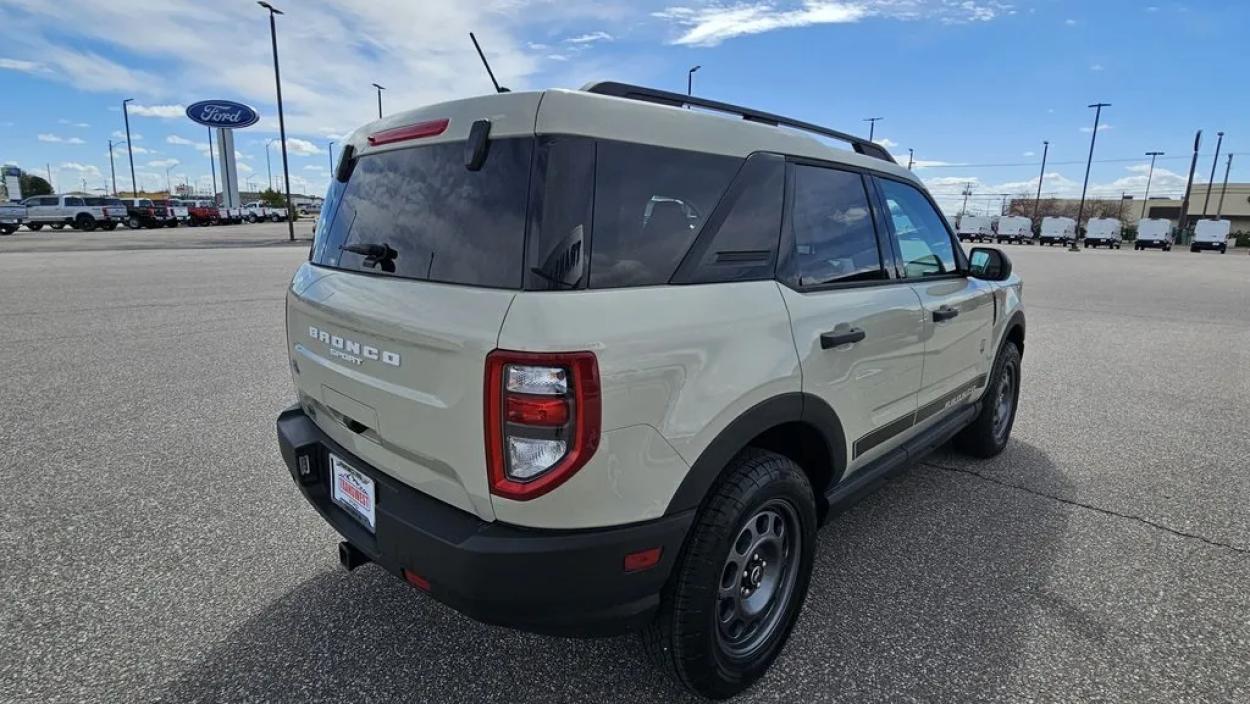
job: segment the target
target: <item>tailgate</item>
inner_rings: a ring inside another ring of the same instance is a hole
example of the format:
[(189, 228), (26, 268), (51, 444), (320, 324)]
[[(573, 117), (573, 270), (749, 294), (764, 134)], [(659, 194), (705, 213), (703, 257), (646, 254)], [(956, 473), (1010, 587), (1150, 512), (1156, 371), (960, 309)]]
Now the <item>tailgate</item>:
[(409, 280), (332, 270), (305, 263), (295, 276), (287, 297), (287, 331), (293, 376), (303, 404), (315, 408), (315, 423), (337, 442), (378, 469), (431, 496), (493, 521), (485, 459), (483, 391), (486, 354), (493, 349), (514, 291)]

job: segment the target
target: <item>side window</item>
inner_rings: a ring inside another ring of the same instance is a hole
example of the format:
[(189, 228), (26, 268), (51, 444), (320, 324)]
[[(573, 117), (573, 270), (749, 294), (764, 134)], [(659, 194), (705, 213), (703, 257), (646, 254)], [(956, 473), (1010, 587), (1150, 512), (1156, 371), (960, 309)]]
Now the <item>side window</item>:
[(74, 197), (76, 198), (67, 198), (65, 202), (66, 206), (71, 207), (80, 207), (84, 205), (83, 199)]
[(739, 158), (642, 145), (600, 141), (597, 148), (590, 287), (605, 288), (664, 284), (668, 282), (742, 162)]
[(815, 166), (798, 165), (794, 167), (793, 198), (788, 221), (794, 242), (788, 277), (793, 286), (806, 287), (889, 278), (883, 267), (875, 228), (863, 177), (857, 173)]
[(757, 153), (748, 158), (715, 212), (687, 255), (674, 279), (675, 283), (711, 283), (767, 279), (773, 279), (784, 204), (785, 160), (779, 154)]
[(953, 242), (942, 217), (923, 194), (911, 185), (887, 179), (878, 179), (892, 225), (893, 233), (898, 245), (905, 276), (909, 278), (917, 278), (953, 273), (959, 268)]
[(587, 138), (560, 135), (543, 137), (537, 157), (529, 211), (530, 219), (531, 245), (528, 249), (529, 262), (526, 268), (527, 288), (534, 290), (568, 289), (584, 286), (587, 260), (586, 246), (590, 238), (595, 176), (595, 141)]

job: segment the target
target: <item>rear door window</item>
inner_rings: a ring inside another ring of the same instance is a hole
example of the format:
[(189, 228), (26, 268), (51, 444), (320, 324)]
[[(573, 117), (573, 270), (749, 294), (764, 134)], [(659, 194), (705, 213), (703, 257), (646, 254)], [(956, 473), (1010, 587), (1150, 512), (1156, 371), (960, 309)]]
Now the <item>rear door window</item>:
[[(533, 138), (492, 139), (485, 164), (477, 172), (465, 168), (465, 143), (456, 142), (391, 150), (359, 157), (346, 186), (335, 183), (330, 190), (312, 256), (313, 263), (330, 267), (423, 280), (497, 288), (521, 288), (528, 193)], [(366, 254), (347, 250), (371, 245), (387, 246), (395, 254), (371, 265)]]
[(823, 167), (800, 164), (793, 167), (792, 204), (789, 213), (789, 228), (793, 244), (786, 277), (792, 287), (803, 288), (885, 279), (889, 276), (883, 267), (874, 220), (864, 179), (859, 173)]
[(600, 141), (597, 147), (590, 288), (607, 288), (666, 284), (670, 279), (741, 164), (741, 158), (702, 153), (645, 145)]

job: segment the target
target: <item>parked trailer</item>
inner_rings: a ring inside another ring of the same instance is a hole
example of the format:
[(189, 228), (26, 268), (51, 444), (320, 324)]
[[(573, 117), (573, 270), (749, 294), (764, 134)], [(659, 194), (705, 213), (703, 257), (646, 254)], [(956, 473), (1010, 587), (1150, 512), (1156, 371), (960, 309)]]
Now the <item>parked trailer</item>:
[(1092, 218), (1087, 221), (1086, 233), (1084, 241), (1085, 248), (1092, 247), (1096, 248), (1101, 245), (1117, 249), (1121, 248), (1123, 237), (1122, 233), (1123, 227), (1121, 221), (1116, 218)]
[(1034, 244), (1034, 239), (1031, 219), (1023, 216), (1002, 216), (998, 221), (995, 241), (1000, 244), (1004, 242), (1013, 243), (1023, 243)]
[(1166, 219), (1148, 218), (1139, 220), (1137, 226), (1137, 235), (1134, 244), (1134, 250), (1139, 251), (1149, 248), (1158, 248), (1164, 251), (1170, 251), (1174, 242), (1171, 221)]
[(1197, 222), (1190, 248), (1190, 252), (1198, 252), (1202, 250), (1217, 250), (1222, 254), (1226, 252), (1231, 240), (1230, 227), (1231, 223), (1227, 220), (1204, 219)]
[(1048, 216), (1043, 218), (1041, 225), (1041, 232), (1038, 240), (1040, 244), (1049, 245), (1059, 244), (1064, 245), (1071, 243), (1076, 237), (1076, 223), (1074, 219), (1067, 217), (1060, 217)]
[(991, 218), (982, 216), (963, 215), (959, 219), (957, 234), (960, 241), (991, 241), (994, 236)]

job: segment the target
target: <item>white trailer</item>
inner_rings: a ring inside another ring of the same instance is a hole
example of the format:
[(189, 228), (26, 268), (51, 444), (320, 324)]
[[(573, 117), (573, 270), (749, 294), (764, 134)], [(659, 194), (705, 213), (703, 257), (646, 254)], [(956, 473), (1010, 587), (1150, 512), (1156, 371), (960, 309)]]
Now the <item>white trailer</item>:
[(1027, 243), (1032, 244), (1034, 240), (1031, 219), (1023, 216), (1002, 216), (998, 221), (995, 241), (1000, 244), (1004, 242), (1013, 243)]
[(982, 216), (965, 215), (959, 217), (959, 225), (957, 229), (957, 234), (960, 241), (989, 241), (993, 239), (994, 235), (991, 218)]
[(1146, 218), (1138, 221), (1136, 239), (1134, 243), (1134, 250), (1139, 251), (1149, 248), (1158, 248), (1164, 251), (1170, 251), (1174, 242), (1171, 220)]
[(1076, 237), (1076, 223), (1074, 219), (1067, 217), (1046, 216), (1042, 220), (1039, 244), (1051, 245), (1058, 244), (1065, 245), (1071, 243)]
[(1231, 235), (1230, 231), (1231, 223), (1227, 220), (1204, 219), (1197, 222), (1190, 248), (1190, 252), (1198, 252), (1202, 250), (1217, 250), (1222, 254), (1226, 252), (1231, 240)]
[(1084, 240), (1084, 248), (1092, 247), (1096, 248), (1101, 245), (1117, 249), (1121, 248), (1123, 237), (1122, 231), (1123, 227), (1121, 221), (1116, 218), (1092, 218), (1087, 221), (1086, 233)]

